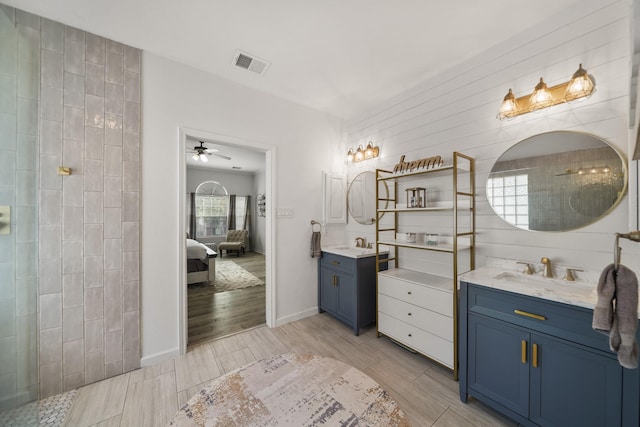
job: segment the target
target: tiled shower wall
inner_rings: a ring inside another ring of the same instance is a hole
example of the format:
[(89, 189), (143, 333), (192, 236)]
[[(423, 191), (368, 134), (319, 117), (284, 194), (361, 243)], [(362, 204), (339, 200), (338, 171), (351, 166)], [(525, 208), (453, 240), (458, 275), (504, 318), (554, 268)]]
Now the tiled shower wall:
[[(37, 108), (40, 120), (39, 156), (39, 275), (38, 295), (39, 371), (40, 399), (137, 368), (139, 363), (139, 178), (141, 53), (137, 49), (33, 15), (17, 11), (39, 49), (31, 60), (40, 62), (41, 75), (34, 77), (36, 86), (39, 78), (39, 99), (24, 108)], [(57, 175), (57, 166), (71, 167), (70, 176)]]

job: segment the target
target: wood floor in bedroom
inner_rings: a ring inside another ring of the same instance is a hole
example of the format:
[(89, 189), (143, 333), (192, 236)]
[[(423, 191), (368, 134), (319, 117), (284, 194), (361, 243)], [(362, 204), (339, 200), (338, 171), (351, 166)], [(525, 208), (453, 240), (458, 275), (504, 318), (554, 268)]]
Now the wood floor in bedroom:
[[(265, 286), (254, 286), (250, 287), (212, 294), (204, 298), (200, 295), (197, 299), (188, 292), (188, 345), (190, 346), (235, 333), (265, 324)], [(255, 252), (248, 252), (240, 257), (230, 256), (216, 259), (216, 263), (231, 262), (235, 263), (264, 282), (265, 278), (265, 256)]]

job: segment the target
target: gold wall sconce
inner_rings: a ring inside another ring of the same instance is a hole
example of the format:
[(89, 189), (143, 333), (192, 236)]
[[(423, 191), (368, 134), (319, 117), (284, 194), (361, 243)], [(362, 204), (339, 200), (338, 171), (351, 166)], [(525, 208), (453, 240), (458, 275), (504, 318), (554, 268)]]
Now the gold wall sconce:
[(373, 142), (370, 141), (364, 149), (360, 144), (355, 151), (350, 148), (347, 154), (347, 163), (356, 163), (361, 161), (373, 159), (378, 157), (380, 152), (379, 147), (374, 145)]
[(568, 82), (562, 83), (548, 88), (542, 77), (531, 94), (516, 98), (511, 89), (504, 98), (497, 116), (500, 120), (507, 120), (520, 115), (559, 104), (590, 96), (595, 90), (595, 81), (580, 64), (579, 68)]

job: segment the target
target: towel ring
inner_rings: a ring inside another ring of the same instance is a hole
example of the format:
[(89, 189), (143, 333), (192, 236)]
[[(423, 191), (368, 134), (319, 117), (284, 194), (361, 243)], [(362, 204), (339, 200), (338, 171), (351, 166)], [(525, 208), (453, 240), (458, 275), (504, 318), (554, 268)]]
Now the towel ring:
[[(314, 220), (311, 220), (312, 231), (314, 232), (318, 231), (318, 232), (322, 231), (322, 224)], [(317, 230), (314, 228), (316, 225), (319, 226), (319, 229)]]

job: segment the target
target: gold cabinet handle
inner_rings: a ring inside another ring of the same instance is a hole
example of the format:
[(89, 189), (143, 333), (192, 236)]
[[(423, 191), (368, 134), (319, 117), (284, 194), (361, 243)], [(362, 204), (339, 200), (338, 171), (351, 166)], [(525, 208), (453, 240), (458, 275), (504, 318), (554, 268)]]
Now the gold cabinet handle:
[(526, 340), (522, 340), (521, 343), (521, 362), (524, 364), (528, 363), (527, 362), (527, 344)]
[(546, 320), (546, 317), (536, 314), (520, 310), (516, 309), (514, 311), (515, 315), (516, 314), (527, 317), (533, 318), (539, 320)]
[(535, 368), (539, 367), (538, 366), (538, 346), (537, 344), (533, 344), (532, 353), (532, 366)]
[(334, 265), (339, 265), (340, 263), (339, 261), (333, 260), (329, 262)]
[(332, 286), (334, 286), (335, 288), (336, 284), (336, 277), (334, 274), (332, 277)]

